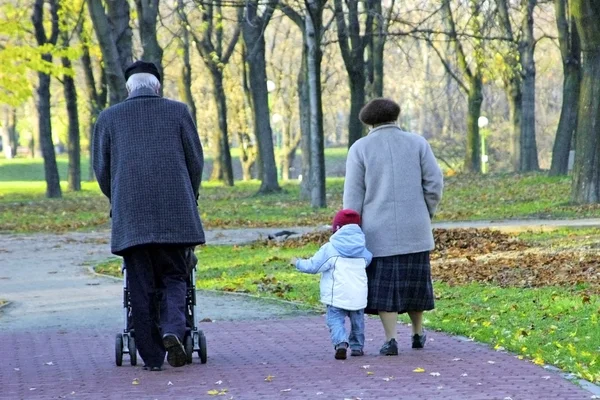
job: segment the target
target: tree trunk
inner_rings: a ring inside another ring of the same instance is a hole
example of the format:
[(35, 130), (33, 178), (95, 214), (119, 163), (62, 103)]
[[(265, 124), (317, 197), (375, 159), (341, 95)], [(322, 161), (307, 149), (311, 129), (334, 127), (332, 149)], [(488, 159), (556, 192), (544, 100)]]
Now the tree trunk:
[(158, 43), (156, 26), (160, 0), (135, 0), (136, 6), (138, 12), (139, 30), (143, 52), (142, 59), (145, 61), (155, 63), (161, 75), (164, 76), (162, 64), (163, 50)]
[[(358, 117), (360, 110), (364, 105), (365, 100), (366, 68), (364, 57), (365, 43), (370, 38), (361, 36), (360, 27), (358, 0), (346, 0), (347, 13), (345, 13), (342, 4), (342, 0), (335, 0), (334, 2), (339, 46), (348, 76), (350, 86), (351, 98), (351, 106), (348, 123), (348, 148), (357, 140), (363, 136), (364, 128)], [(368, 22), (366, 26), (368, 30), (370, 24)], [(348, 23), (346, 23), (346, 14), (348, 17)]]
[[(311, 170), (310, 166), (311, 158), (310, 123), (309, 90), (307, 76), (308, 72), (307, 61), (307, 47), (303, 45), (301, 66), (298, 73), (297, 84), (299, 112), (301, 135), (302, 169), (302, 179), (300, 187), (300, 199), (308, 201), (311, 197), (310, 172)], [(304, 30), (303, 35), (307, 34)]]
[(131, 64), (133, 59), (132, 42), (133, 33), (130, 24), (130, 8), (128, 0), (108, 0), (106, 3), (108, 14), (109, 23), (112, 28), (112, 32), (118, 54), (119, 64), (123, 71)]
[(483, 101), (482, 86), (482, 79), (480, 74), (473, 76), (468, 95), (467, 135), (467, 145), (465, 163), (465, 168), (468, 172), (475, 173), (481, 173), (481, 140), (479, 131), (478, 120), (481, 114), (481, 106)]
[(272, 14), (273, 10), (267, 7), (265, 13), (270, 12), (268, 17), (257, 17), (258, 4), (254, 2), (246, 2), (247, 15), (243, 22), (243, 33), (244, 41), (247, 47), (247, 60), (249, 71), (249, 84), (252, 96), (255, 132), (258, 144), (259, 156), (262, 165), (260, 193), (280, 192), (281, 188), (278, 183), (277, 168), (274, 152), (273, 137), (270, 122), (270, 112), (269, 108), (266, 70), (264, 30)]
[(368, 0), (367, 3), (368, 12), (373, 16), (373, 23), (370, 29), (371, 33), (367, 46), (368, 64), (369, 66), (367, 79), (368, 85), (367, 96), (369, 100), (375, 98), (383, 96), (384, 83), (383, 79), (384, 75), (384, 49), (386, 41), (386, 25), (382, 9), (382, 0)]
[(525, 16), (522, 29), (523, 37), (520, 47), (523, 80), (522, 81), (522, 109), (521, 132), (521, 146), (519, 170), (523, 172), (534, 171), (539, 170), (536, 137), (535, 108), (535, 88), (536, 70), (534, 56), (535, 40), (533, 34), (533, 11), (537, 0), (523, 0), (523, 7)]
[(210, 69), (213, 82), (213, 94), (217, 105), (219, 134), (219, 144), (217, 147), (220, 152), (214, 156), (220, 158), (220, 164), (222, 174), (221, 178), (226, 185), (230, 186), (234, 186), (233, 170), (229, 140), (227, 120), (227, 109), (226, 96), (223, 84), (223, 73), (218, 68)]
[[(80, 145), (80, 131), (77, 100), (77, 93), (74, 81), (72, 76), (63, 75), (63, 86), (68, 118), (68, 141), (67, 145), (68, 151), (68, 186), (69, 190), (77, 191), (81, 191), (81, 164), (80, 160), (81, 156)], [(62, 61), (63, 67), (68, 70), (72, 69), (71, 61), (67, 58), (63, 56)]]
[(305, 19), (307, 56), (307, 78), (308, 82), (310, 131), (311, 169), (310, 175), (311, 189), (311, 206), (314, 208), (321, 208), (326, 207), (325, 178), (324, 146), (321, 77), (321, 61), (322, 57), (321, 46), (321, 37), (320, 32), (323, 7), (318, 0), (308, 0), (306, 3), (307, 10)]
[[(127, 92), (125, 84), (124, 69), (127, 64), (127, 39), (119, 36), (116, 26), (114, 33), (110, 23), (115, 22), (112, 18), (110, 22), (104, 11), (104, 8), (101, 0), (88, 0), (88, 7), (102, 54), (103, 62), (108, 86), (109, 98), (109, 105), (113, 105), (119, 103), (127, 97)], [(128, 4), (120, 8), (114, 6), (110, 8), (120, 24), (122, 26), (123, 18), (117, 18), (118, 13), (115, 11), (128, 9)], [(115, 0), (111, 3), (126, 3), (126, 0)], [(128, 36), (126, 29), (121, 36)], [(129, 33), (129, 45), (131, 45), (131, 38)], [(129, 60), (131, 60), (131, 53), (129, 53)], [(118, 43), (115, 37), (119, 39)]]
[[(46, 196), (50, 198), (57, 198), (62, 197), (62, 194), (53, 141), (52, 136), (50, 93), (51, 78), (49, 74), (38, 72), (39, 81), (38, 90), (38, 103), (37, 107), (40, 144), (44, 161), (45, 180), (47, 185), (46, 192)], [(54, 0), (49, 1), (50, 11), (50, 25), (51, 31), (50, 36), (46, 36), (46, 26), (44, 19), (44, 0), (36, 0), (33, 9), (32, 21), (38, 46), (55, 46), (57, 42), (59, 33), (58, 22), (58, 2)], [(49, 64), (53, 63), (51, 53), (43, 53), (41, 59)]]
[(568, 172), (568, 163), (570, 151), (573, 147), (574, 134), (577, 127), (577, 116), (580, 87), (581, 73), (579, 64), (564, 65), (563, 92), (563, 99), (560, 118), (553, 147), (552, 160), (551, 168), (549, 174), (551, 176), (566, 175)]
[[(191, 89), (192, 81), (192, 68), (190, 58), (190, 43), (189, 34), (186, 21), (182, 20), (181, 22), (180, 48), (182, 52), (182, 65), (180, 81), (181, 85), (180, 95), (189, 108), (195, 125), (197, 126), (197, 110)], [(180, 0), (177, 5), (183, 10), (183, 1)]]
[(512, 133), (509, 141), (511, 158), (511, 164), (515, 170), (519, 169), (521, 146), (522, 117), (523, 111), (521, 80), (520, 78), (512, 78), (504, 85), (507, 93), (507, 98), (509, 109), (509, 114), (512, 126)]
[(4, 154), (7, 159), (12, 159), (17, 155), (18, 141), (16, 127), (16, 109), (5, 106), (4, 110), (5, 112), (4, 124), (2, 131), (2, 141)]
[(599, 160), (600, 154), (600, 27), (597, 23), (600, 19), (600, 9), (594, 0), (572, 0), (572, 14), (575, 19), (581, 41), (582, 57), (582, 66), (581, 71), (582, 75), (578, 108), (578, 114), (576, 134), (576, 154), (571, 199), (577, 203), (598, 203), (600, 199), (600, 164)]
[(567, 175), (568, 171), (569, 152), (574, 146), (574, 135), (577, 124), (577, 108), (580, 88), (581, 72), (581, 60), (579, 38), (574, 20), (567, 15), (566, 4), (567, 0), (555, 0), (555, 4), (559, 41), (563, 66), (563, 98), (560, 118), (553, 147), (552, 160), (549, 176)]
[(83, 53), (81, 58), (81, 62), (84, 72), (88, 96), (89, 115), (88, 124), (88, 143), (89, 165), (87, 177), (88, 181), (94, 181), (95, 178), (93, 168), (93, 162), (92, 141), (94, 126), (100, 111), (106, 106), (106, 94), (104, 89), (102, 90), (103, 94), (99, 93), (96, 87), (96, 81), (93, 70), (91, 57), (87, 46), (83, 46)]
[[(50, 76), (41, 72), (37, 74), (39, 78), (38, 95), (38, 105), (40, 141), (41, 148), (44, 161), (44, 165), (45, 179), (47, 184), (46, 197), (51, 198), (58, 198), (62, 197), (59, 175), (57, 166), (54, 146), (52, 138), (52, 133), (50, 103)], [(50, 55), (46, 54), (42, 56), (45, 61), (51, 62), (52, 58)]]
[(247, 181), (253, 178), (252, 172), (258, 168), (253, 168), (260, 162), (258, 159), (258, 152), (255, 143), (257, 142), (255, 133), (249, 131), (253, 125), (253, 119), (251, 113), (247, 110), (253, 110), (251, 92), (248, 80), (248, 68), (246, 60), (247, 58), (247, 49), (244, 42), (242, 42), (242, 59), (244, 60), (242, 63), (242, 85), (244, 97), (244, 106), (242, 111), (246, 119), (245, 127), (247, 128), (238, 133), (238, 138), (240, 145), (241, 155), (240, 159), (242, 166), (243, 180)]
[(365, 76), (363, 71), (358, 69), (349, 74), (350, 80), (350, 93), (351, 105), (348, 124), (349, 135), (348, 142), (348, 148), (350, 148), (352, 144), (362, 137), (365, 129), (362, 123), (359, 119), (359, 113), (365, 103)]

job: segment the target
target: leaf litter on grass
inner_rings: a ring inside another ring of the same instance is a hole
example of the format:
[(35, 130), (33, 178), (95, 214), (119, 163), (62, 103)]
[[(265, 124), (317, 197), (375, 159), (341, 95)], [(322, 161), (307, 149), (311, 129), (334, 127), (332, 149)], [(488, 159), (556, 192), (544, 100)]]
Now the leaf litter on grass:
[[(495, 284), (501, 287), (517, 287), (572, 286), (584, 283), (588, 284), (592, 293), (600, 293), (600, 266), (596, 252), (564, 251), (553, 253), (533, 248), (530, 244), (506, 233), (494, 229), (434, 229), (435, 248), (431, 253), (433, 279), (453, 285), (469, 284), (474, 282)], [(297, 237), (279, 241), (265, 239), (254, 242), (253, 247), (303, 248), (308, 245), (321, 245), (327, 242), (332, 234), (328, 231), (316, 231)], [(266, 287), (271, 287), (275, 284), (266, 278), (264, 282), (256, 282)], [(275, 292), (286, 291), (282, 290), (271, 290)]]

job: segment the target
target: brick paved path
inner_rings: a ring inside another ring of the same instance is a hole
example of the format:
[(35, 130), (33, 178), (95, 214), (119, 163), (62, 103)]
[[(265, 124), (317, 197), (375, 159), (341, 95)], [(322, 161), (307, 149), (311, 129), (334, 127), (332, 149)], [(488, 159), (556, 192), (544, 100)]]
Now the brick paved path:
[[(200, 325), (207, 335), (209, 362), (203, 366), (195, 356), (193, 365), (175, 369), (167, 366), (163, 372), (150, 372), (128, 365), (126, 359), (122, 368), (114, 365), (113, 339), (116, 332), (100, 324), (97, 330), (73, 329), (0, 333), (0, 399), (251, 399), (499, 399), (589, 399), (592, 395), (554, 373), (528, 362), (517, 360), (514, 356), (493, 351), (487, 347), (437, 333), (430, 333), (427, 348), (423, 350), (409, 349), (408, 328), (399, 325), (401, 351), (399, 357), (381, 357), (376, 354), (381, 341), (381, 330), (377, 320), (367, 320), (367, 355), (342, 361), (334, 360), (322, 316), (264, 320), (204, 323)], [(210, 390), (222, 391), (223, 395), (209, 395)], [(425, 373), (412, 372), (417, 368), (423, 368)], [(271, 381), (264, 380), (271, 375)]]
[[(209, 362), (202, 366), (196, 357), (193, 365), (154, 373), (126, 365), (117, 368), (114, 363), (114, 337), (121, 327), (120, 283), (90, 275), (82, 262), (104, 258), (108, 253), (105, 233), (94, 235), (78, 234), (60, 235), (0, 236), (0, 295), (15, 303), (0, 313), (0, 400), (33, 399), (250, 399), (364, 399), (495, 399), (589, 399), (593, 394), (564, 379), (561, 375), (479, 344), (430, 332), (426, 350), (418, 351), (409, 349), (409, 328), (399, 325), (400, 357), (379, 357), (377, 352), (382, 340), (382, 330), (377, 320), (367, 320), (367, 356), (340, 361), (334, 359), (323, 316), (298, 316), (298, 312), (282, 306), (236, 298), (199, 295), (200, 317), (216, 318), (217, 322), (200, 324), (207, 335)], [(233, 240), (231, 235), (217, 233), (214, 241)], [(424, 373), (413, 372), (417, 368), (424, 368)]]

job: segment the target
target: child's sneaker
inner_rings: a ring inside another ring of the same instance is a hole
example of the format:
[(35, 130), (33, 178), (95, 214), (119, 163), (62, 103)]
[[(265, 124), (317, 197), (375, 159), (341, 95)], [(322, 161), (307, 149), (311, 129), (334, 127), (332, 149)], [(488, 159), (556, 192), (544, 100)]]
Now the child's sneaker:
[(364, 354), (363, 350), (361, 349), (352, 349), (351, 352), (351, 356), (363, 356)]
[(335, 359), (342, 360), (346, 359), (347, 357), (347, 353), (348, 343), (344, 342), (341, 343), (335, 346), (335, 351), (336, 349), (335, 355)]
[(412, 337), (412, 348), (415, 349), (420, 349), (424, 348), (426, 340), (426, 335), (424, 331), (423, 331), (421, 335), (415, 334)]
[(380, 350), (380, 355), (391, 356), (398, 355), (398, 346), (396, 340), (393, 338), (388, 341), (384, 343)]

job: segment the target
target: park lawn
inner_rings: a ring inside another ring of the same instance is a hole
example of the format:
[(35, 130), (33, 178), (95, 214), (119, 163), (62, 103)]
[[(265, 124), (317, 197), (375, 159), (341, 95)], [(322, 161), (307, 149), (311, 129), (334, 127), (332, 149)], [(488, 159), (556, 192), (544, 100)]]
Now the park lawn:
[[(570, 177), (549, 177), (542, 173), (521, 175), (511, 174), (478, 176), (468, 175), (446, 177), (444, 195), (436, 216), (437, 221), (497, 219), (566, 218), (600, 217), (600, 205), (580, 206), (569, 204)], [(13, 160), (0, 159), (0, 231), (29, 232), (61, 232), (80, 229), (108, 228), (108, 204), (95, 182), (83, 182), (81, 192), (68, 192), (66, 182), (62, 182), (63, 199), (46, 199), (43, 178), (43, 166), (41, 160), (17, 158)], [(282, 192), (268, 195), (256, 195), (261, 183), (256, 180), (247, 182), (237, 181), (234, 187), (227, 187), (217, 182), (204, 182), (201, 190), (199, 207), (205, 228), (273, 227), (314, 226), (329, 223), (335, 211), (342, 206), (343, 178), (330, 176), (327, 180), (327, 209), (313, 209), (308, 201), (300, 199), (299, 181), (281, 181)], [(343, 160), (343, 150), (329, 148), (326, 154), (330, 159)], [(59, 169), (64, 176), (67, 166), (66, 158), (58, 157)], [(84, 158), (82, 171), (86, 171), (88, 160)]]
[[(481, 282), (474, 282), (458, 285), (448, 283), (443, 276), (436, 277), (434, 267), (434, 288), (436, 296), (436, 310), (426, 313), (426, 326), (431, 329), (468, 337), (491, 346), (498, 351), (510, 351), (537, 364), (550, 364), (583, 379), (596, 383), (600, 382), (600, 357), (597, 352), (600, 341), (600, 331), (598, 324), (600, 316), (600, 299), (597, 288), (593, 290), (585, 283), (530, 288), (503, 286)], [(197, 275), (197, 289), (244, 293), (267, 298), (274, 298), (301, 303), (313, 308), (322, 309), (319, 300), (319, 276), (299, 273), (289, 263), (290, 257), (309, 257), (319, 248), (317, 243), (301, 243), (291, 248), (268, 244), (264, 241), (242, 246), (202, 246), (197, 249), (199, 264)], [(113, 259), (96, 267), (97, 272), (119, 276), (121, 259)], [(561, 238), (585, 237), (586, 232), (564, 232)], [(544, 233), (535, 233), (528, 238), (534, 245), (536, 239), (543, 238)], [(600, 235), (600, 230), (595, 230), (593, 234)], [(408, 322), (407, 318), (403, 316), (401, 321)]]

